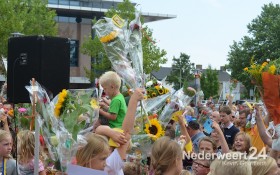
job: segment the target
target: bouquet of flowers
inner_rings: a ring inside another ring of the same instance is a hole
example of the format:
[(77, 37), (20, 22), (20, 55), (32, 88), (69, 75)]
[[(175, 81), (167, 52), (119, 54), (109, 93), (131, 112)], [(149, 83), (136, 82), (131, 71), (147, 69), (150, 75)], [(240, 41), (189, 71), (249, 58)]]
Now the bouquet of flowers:
[[(129, 29), (127, 29), (126, 21), (121, 18), (117, 15), (115, 15), (111, 18), (106, 18), (98, 20), (96, 24), (92, 27), (95, 29), (96, 33), (103, 45), (108, 57), (112, 64), (113, 69), (118, 73), (129, 87), (129, 89), (134, 89), (138, 87), (144, 87), (143, 59), (142, 44), (141, 24), (140, 19), (140, 13), (136, 11), (136, 17), (129, 25)], [(144, 117), (147, 117), (147, 110), (142, 100), (141, 103), (141, 108), (144, 113)], [(109, 39), (103, 40), (104, 37), (109, 36), (113, 39)], [(133, 65), (132, 68), (131, 61)], [(113, 35), (110, 34), (113, 32)]]
[[(92, 124), (98, 117), (98, 111), (92, 97), (93, 90), (69, 90), (63, 89), (51, 102), (45, 90), (37, 83), (38, 90), (37, 95), (39, 100), (37, 100), (39, 105), (36, 105), (37, 110), (40, 115), (37, 119), (40, 125), (40, 131), (43, 135), (46, 146), (49, 151), (50, 157), (55, 161), (59, 160), (60, 164), (60, 169), (65, 172), (67, 165), (75, 154), (78, 147), (82, 144), (87, 144), (82, 134), (84, 131), (89, 129)], [(27, 90), (32, 94), (32, 88), (28, 87)], [(95, 108), (91, 107), (94, 106)]]
[(166, 105), (160, 115), (159, 120), (162, 121), (164, 127), (166, 127), (170, 120), (171, 120), (172, 116), (173, 113), (178, 111), (180, 110), (184, 110), (187, 105), (191, 102), (196, 93), (196, 90), (190, 87), (184, 86), (184, 87), (175, 92), (173, 96), (171, 98), (171, 102)]
[(165, 94), (169, 92), (169, 89), (168, 89), (164, 87), (163, 87), (161, 82), (156, 80), (150, 80), (152, 81), (148, 81), (146, 84), (147, 99), (148, 98), (152, 98)]
[[(260, 64), (255, 63), (253, 59), (251, 61), (251, 66), (249, 67), (244, 68), (244, 71), (250, 75), (252, 79), (252, 81), (258, 88), (266, 108), (271, 118), (276, 126), (276, 131), (280, 136), (280, 86), (279, 82), (280, 78), (280, 59), (278, 59)], [(280, 138), (279, 136), (277, 143), (278, 147), (277, 150), (280, 150)], [(276, 143), (276, 141), (273, 142)]]
[(128, 85), (131, 88), (135, 88), (137, 87), (136, 80), (136, 73), (135, 71), (132, 67), (130, 62), (128, 59), (129, 50), (128, 33), (126, 22), (117, 15), (116, 15), (111, 18), (106, 18), (98, 20), (97, 23), (92, 27), (95, 29), (96, 33), (103, 45), (108, 57), (112, 64), (113, 69), (121, 76)]
[(280, 86), (278, 82), (279, 82), (280, 74), (280, 59), (274, 60), (275, 61), (265, 62), (261, 64), (262, 65), (254, 63), (253, 58), (251, 61), (251, 66), (249, 67), (244, 68), (244, 71), (250, 75), (252, 79), (252, 82), (256, 84), (260, 92), (261, 96), (263, 99), (265, 105), (271, 117), (276, 125), (280, 123), (280, 100), (279, 96), (280, 96), (279, 92)]

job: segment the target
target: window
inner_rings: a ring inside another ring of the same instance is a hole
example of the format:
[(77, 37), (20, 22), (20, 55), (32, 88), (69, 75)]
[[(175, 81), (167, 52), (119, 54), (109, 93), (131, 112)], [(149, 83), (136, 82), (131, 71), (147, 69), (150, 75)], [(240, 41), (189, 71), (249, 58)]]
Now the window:
[(79, 41), (77, 40), (70, 40), (70, 66), (73, 67), (78, 67), (78, 63), (79, 49)]

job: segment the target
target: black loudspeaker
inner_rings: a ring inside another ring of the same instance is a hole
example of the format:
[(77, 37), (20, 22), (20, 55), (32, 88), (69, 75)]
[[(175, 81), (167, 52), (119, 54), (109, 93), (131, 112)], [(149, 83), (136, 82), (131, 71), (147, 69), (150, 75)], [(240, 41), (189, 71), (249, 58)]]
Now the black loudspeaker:
[(54, 96), (58, 94), (62, 89), (69, 89), (70, 65), (70, 45), (69, 40), (65, 38), (42, 36), (25, 36), (23, 37), (13, 37), (8, 40), (8, 60), (7, 87), (7, 101), (13, 103), (30, 103), (30, 99), (29, 94), (25, 87), (26, 85), (30, 85), (30, 80), (33, 78), (44, 87), (47, 91), (51, 92)]

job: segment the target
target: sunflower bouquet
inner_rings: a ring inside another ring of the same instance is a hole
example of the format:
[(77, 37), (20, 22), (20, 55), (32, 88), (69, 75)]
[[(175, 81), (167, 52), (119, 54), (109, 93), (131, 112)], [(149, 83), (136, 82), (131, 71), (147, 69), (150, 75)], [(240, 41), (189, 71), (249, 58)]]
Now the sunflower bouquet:
[(69, 90), (63, 89), (54, 100), (54, 114), (56, 118), (60, 121), (68, 132), (71, 133), (74, 140), (77, 140), (77, 136), (79, 132), (85, 128), (87, 122), (92, 123), (93, 118), (91, 118), (85, 119), (87, 118), (82, 119), (84, 114), (88, 113), (90, 116), (94, 116), (93, 115), (94, 110), (98, 108), (98, 105), (96, 99), (92, 99), (91, 95), (92, 95), (93, 91), (91, 90)]
[(156, 80), (150, 80), (152, 81), (148, 81), (146, 84), (146, 85), (147, 98), (153, 98), (167, 93), (170, 91), (167, 88), (163, 87), (161, 82)]
[(121, 18), (117, 15), (115, 15), (111, 18), (107, 18), (101, 19), (96, 22), (93, 27), (106, 52), (108, 58), (112, 64), (113, 69), (120, 75), (129, 87), (133, 89), (137, 87), (137, 80), (136, 71), (132, 68), (130, 60), (128, 58), (130, 47), (129, 40), (128, 36), (129, 32), (127, 28), (127, 22)]
[(41, 133), (43, 134), (44, 140), (49, 151), (51, 159), (55, 161), (59, 161), (60, 165), (59, 169), (66, 172), (67, 165), (74, 155), (79, 145), (86, 143), (84, 138), (82, 134), (84, 130), (88, 130), (92, 123), (98, 118), (97, 101), (94, 99), (92, 97), (93, 90), (69, 90), (63, 89), (52, 101), (48, 100), (40, 105), (40, 112), (42, 117), (40, 118), (41, 128)]

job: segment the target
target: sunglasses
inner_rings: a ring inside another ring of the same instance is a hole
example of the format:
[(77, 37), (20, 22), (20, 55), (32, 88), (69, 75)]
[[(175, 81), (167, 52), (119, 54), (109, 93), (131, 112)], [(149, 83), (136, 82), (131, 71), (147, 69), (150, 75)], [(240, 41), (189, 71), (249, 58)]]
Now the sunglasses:
[(210, 168), (210, 167), (202, 164), (194, 161), (193, 164), (193, 166), (197, 166), (203, 168)]

